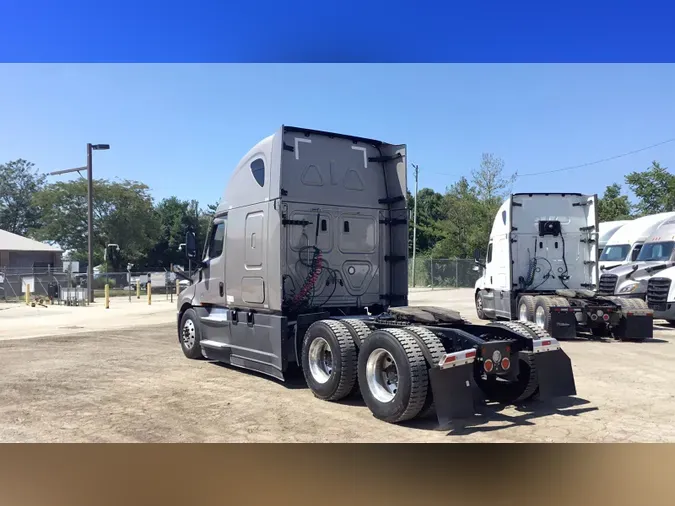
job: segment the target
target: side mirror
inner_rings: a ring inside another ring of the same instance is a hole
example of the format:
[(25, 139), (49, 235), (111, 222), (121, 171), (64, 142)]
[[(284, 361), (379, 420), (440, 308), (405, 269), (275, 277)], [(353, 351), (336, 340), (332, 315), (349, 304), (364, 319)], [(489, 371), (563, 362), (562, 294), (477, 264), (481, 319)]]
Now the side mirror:
[(474, 265), (472, 269), (475, 272), (479, 272), (480, 270), (480, 269), (479, 265)]
[(186, 255), (188, 259), (192, 260), (196, 259), (197, 255), (197, 250), (195, 233), (190, 231), (186, 235), (185, 245)]
[(480, 263), (480, 251), (479, 249), (475, 249), (474, 254), (474, 260), (476, 263)]

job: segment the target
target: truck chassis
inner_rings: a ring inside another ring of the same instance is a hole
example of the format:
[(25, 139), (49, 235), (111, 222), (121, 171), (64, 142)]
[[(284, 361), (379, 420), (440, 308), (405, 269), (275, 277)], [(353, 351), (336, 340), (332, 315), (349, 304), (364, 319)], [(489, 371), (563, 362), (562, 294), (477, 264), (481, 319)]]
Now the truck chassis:
[[(462, 318), (457, 312), (441, 308), (426, 307), (396, 307), (376, 316), (337, 317), (325, 312), (298, 315), (293, 321), (284, 320), (279, 337), (285, 354), (301, 368), (308, 386), (316, 397), (328, 401), (338, 401), (358, 391), (375, 418), (388, 422), (398, 423), (435, 414), (440, 425), (473, 416), (482, 402), (491, 401), (508, 404), (525, 402), (534, 398), (543, 400), (577, 394), (570, 360), (556, 339), (532, 322), (493, 322), (486, 325), (473, 325)], [(237, 351), (222, 343), (202, 341), (196, 308), (188, 308), (178, 314), (178, 336), (183, 351), (188, 358), (203, 358), (259, 371), (283, 380), (285, 371), (274, 371), (236, 356)], [(255, 325), (256, 313), (228, 309), (231, 321), (239, 325)]]
[(622, 340), (643, 340), (653, 338), (653, 312), (644, 301), (640, 299), (598, 295), (590, 291), (559, 290), (554, 293), (546, 294), (532, 293), (523, 293), (518, 297), (516, 314), (519, 321), (530, 321), (549, 332), (556, 340), (574, 339), (580, 331), (586, 331), (597, 337), (612, 337)]

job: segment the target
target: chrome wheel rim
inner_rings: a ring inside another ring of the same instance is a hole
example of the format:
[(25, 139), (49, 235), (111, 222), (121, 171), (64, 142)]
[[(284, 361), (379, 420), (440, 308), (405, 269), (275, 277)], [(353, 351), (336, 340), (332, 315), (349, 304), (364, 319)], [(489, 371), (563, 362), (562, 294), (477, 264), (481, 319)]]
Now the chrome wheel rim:
[(542, 306), (538, 306), (535, 313), (535, 318), (537, 326), (538, 326), (543, 329), (545, 328), (545, 319), (546, 321), (545, 314), (545, 310)]
[(315, 381), (322, 384), (327, 382), (330, 378), (334, 368), (333, 365), (333, 358), (330, 346), (324, 338), (317, 337), (310, 345), (308, 357), (310, 373)]
[(524, 303), (520, 305), (519, 310), (519, 320), (524, 322), (528, 321), (527, 315), (528, 311), (527, 312), (527, 307)]
[(478, 311), (482, 311), (483, 309), (482, 298), (479, 293), (476, 297), (476, 304)]
[(187, 319), (183, 326), (182, 333), (182, 338), (184, 345), (187, 349), (192, 349), (195, 343), (196, 339), (196, 331), (194, 323), (191, 319)]
[(373, 396), (380, 402), (387, 403), (393, 400), (398, 390), (398, 371), (396, 363), (392, 355), (386, 349), (378, 348), (372, 352), (368, 358), (366, 365), (366, 378), (368, 387)]

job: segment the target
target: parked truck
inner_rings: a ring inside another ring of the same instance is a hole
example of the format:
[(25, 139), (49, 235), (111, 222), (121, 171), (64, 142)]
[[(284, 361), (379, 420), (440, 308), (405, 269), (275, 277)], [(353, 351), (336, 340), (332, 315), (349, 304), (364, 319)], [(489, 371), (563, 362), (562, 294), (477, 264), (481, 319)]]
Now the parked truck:
[(599, 259), (600, 261), (599, 266), (602, 273), (606, 272), (620, 266), (629, 264), (636, 261), (644, 243), (663, 222), (675, 216), (675, 213), (660, 213), (646, 216), (631, 221), (623, 226), (613, 234), (606, 244)]
[(673, 281), (675, 278), (675, 266), (672, 266), (662, 270), (648, 279), (647, 288), (646, 300), (648, 307), (654, 311), (654, 318), (666, 320), (670, 325), (675, 325), (675, 285)]
[(630, 220), (618, 220), (616, 221), (604, 222), (600, 222), (598, 226), (598, 254), (601, 256), (604, 249), (613, 235), (626, 224), (630, 222)]
[(667, 213), (673, 216), (663, 221), (651, 231), (651, 235), (643, 244), (638, 256), (634, 262), (607, 270), (600, 276), (599, 293), (603, 295), (615, 295), (628, 298), (646, 300), (649, 290), (649, 284), (654, 276), (658, 278), (651, 283), (652, 291), (652, 301), (661, 303), (666, 301), (659, 299), (664, 287), (659, 286), (668, 275), (667, 270), (675, 265), (675, 213)]
[(598, 278), (597, 196), (577, 193), (521, 193), (511, 195), (502, 205), (494, 219), (485, 260), (476, 255), (477, 268), (484, 272), (475, 285), (475, 301), (477, 314), (480, 319), (532, 322), (558, 339), (574, 338), (581, 331), (589, 332), (596, 336), (613, 336), (620, 339), (644, 339), (653, 337), (652, 313), (644, 303), (630, 301), (617, 297), (601, 297), (596, 294)]
[(178, 296), (177, 329), (179, 342), (186, 357), (216, 361), (259, 372), (284, 381), (294, 368), (300, 370), (315, 397), (331, 402), (359, 393), (375, 418), (395, 423), (435, 413), (440, 423), (473, 415), (482, 399), (510, 403), (577, 394), (570, 361), (557, 342), (546, 331), (528, 322), (497, 322), (485, 325), (472, 325), (453, 309), (408, 306), (408, 231), (406, 146), (348, 135), (284, 126), (252, 148), (237, 165), (214, 215), (203, 258), (197, 259), (194, 234), (187, 234), (185, 251), (196, 272), (175, 271), (192, 283)]

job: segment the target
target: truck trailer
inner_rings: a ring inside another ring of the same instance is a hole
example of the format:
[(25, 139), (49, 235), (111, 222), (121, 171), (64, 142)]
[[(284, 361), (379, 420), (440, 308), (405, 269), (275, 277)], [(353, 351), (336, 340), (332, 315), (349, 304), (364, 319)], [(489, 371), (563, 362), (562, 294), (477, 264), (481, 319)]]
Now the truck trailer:
[(494, 219), (485, 261), (476, 255), (477, 268), (484, 272), (475, 285), (475, 301), (477, 314), (480, 319), (532, 322), (558, 339), (573, 339), (582, 331), (601, 337), (612, 335), (616, 338), (640, 340), (653, 337), (652, 311), (644, 304), (617, 297), (604, 297), (597, 294), (598, 272), (597, 196), (578, 193), (520, 193), (509, 196), (502, 205)]
[(175, 271), (191, 283), (177, 298), (177, 337), (186, 358), (211, 360), (254, 371), (285, 381), (293, 370), (300, 370), (316, 398), (334, 402), (359, 393), (374, 416), (392, 424), (435, 413), (439, 423), (472, 416), (484, 401), (512, 403), (577, 394), (571, 364), (557, 340), (531, 322), (495, 322), (484, 325), (471, 324), (451, 309), (408, 306), (408, 230), (406, 146), (356, 136), (285, 126), (253, 147), (238, 163), (217, 208), (202, 258), (197, 258), (194, 233), (186, 235), (186, 255), (196, 272)]

